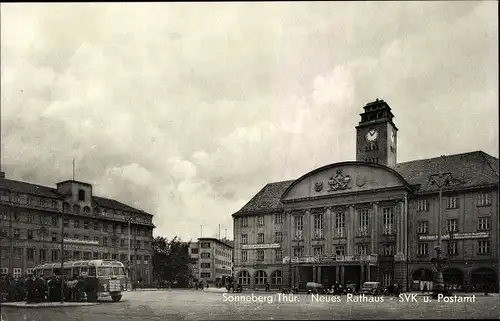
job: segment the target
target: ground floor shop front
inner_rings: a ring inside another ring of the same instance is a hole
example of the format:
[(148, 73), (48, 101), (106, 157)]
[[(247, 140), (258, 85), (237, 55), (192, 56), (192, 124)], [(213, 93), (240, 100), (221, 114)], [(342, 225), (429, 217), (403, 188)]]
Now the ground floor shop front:
[[(462, 292), (499, 292), (499, 282), (498, 267), (496, 263), (459, 262), (446, 266), (443, 271), (443, 278), (445, 286), (455, 291)], [(410, 275), (409, 279), (411, 283), (411, 289), (417, 291), (432, 290), (436, 273), (436, 269), (430, 264), (424, 264), (420, 264), (410, 265)]]

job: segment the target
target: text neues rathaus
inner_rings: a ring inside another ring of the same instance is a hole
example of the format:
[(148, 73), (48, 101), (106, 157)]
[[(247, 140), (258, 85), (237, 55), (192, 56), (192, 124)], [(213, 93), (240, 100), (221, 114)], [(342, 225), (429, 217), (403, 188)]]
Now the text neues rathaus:
[(498, 159), (480, 151), (438, 157), (401, 163), (397, 163), (397, 129), (391, 109), (386, 102), (378, 99), (365, 106), (356, 130), (356, 160), (331, 164), (314, 170), (295, 180), (267, 184), (240, 210), (233, 214), (235, 245), (234, 259), (235, 275), (239, 283), (251, 287), (265, 286), (267, 282), (273, 287), (288, 285), (296, 286), (301, 282), (315, 282), (330, 286), (336, 282), (343, 284), (350, 282), (360, 284), (366, 281), (378, 281), (387, 286), (397, 281), (404, 290), (422, 289), (422, 284), (433, 279), (436, 270), (432, 263), (438, 238), (439, 184), (431, 184), (430, 177), (453, 177), (442, 189), (442, 249), (444, 256), (450, 258), (443, 271), (445, 283), (466, 290), (480, 290), (487, 286), (498, 292), (499, 225), (498, 220)]
[[(1, 274), (10, 274), (15, 277), (31, 273), (32, 268), (39, 264), (50, 262), (60, 262), (61, 237), (64, 238), (64, 255), (66, 260), (118, 259), (132, 270), (130, 276), (133, 282), (151, 283), (152, 266), (151, 261), (152, 254), (151, 247), (153, 226), (152, 215), (114, 200), (92, 195), (92, 184), (71, 180), (61, 182), (54, 188), (8, 179), (3, 172), (0, 181)], [(64, 235), (61, 235), (61, 224), (64, 224)], [(131, 260), (129, 265), (129, 234)], [(64, 213), (64, 222), (61, 220)]]

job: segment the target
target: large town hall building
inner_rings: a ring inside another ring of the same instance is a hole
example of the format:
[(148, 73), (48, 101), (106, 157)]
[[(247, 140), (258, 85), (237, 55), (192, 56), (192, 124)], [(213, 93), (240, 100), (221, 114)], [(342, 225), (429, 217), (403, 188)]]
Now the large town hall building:
[(297, 179), (267, 184), (244, 207), (234, 214), (234, 259), (235, 275), (240, 283), (247, 287), (263, 287), (268, 282), (272, 287), (295, 286), (302, 282), (317, 282), (328, 286), (338, 282), (342, 284), (353, 282), (359, 285), (366, 281), (378, 281), (388, 285), (398, 282), (404, 290), (421, 289), (424, 283), (433, 281), (436, 269), (431, 262), (438, 237), (439, 186), (431, 183), (431, 177), (452, 177), (442, 189), (442, 248), (444, 256), (449, 259), (443, 271), (445, 284), (465, 290), (479, 290), (488, 285), (498, 292), (499, 250), (499, 219), (498, 202), (499, 160), (481, 151), (397, 163), (397, 129), (389, 104), (379, 99), (365, 106), (356, 130), (356, 160), (331, 164), (314, 170)]

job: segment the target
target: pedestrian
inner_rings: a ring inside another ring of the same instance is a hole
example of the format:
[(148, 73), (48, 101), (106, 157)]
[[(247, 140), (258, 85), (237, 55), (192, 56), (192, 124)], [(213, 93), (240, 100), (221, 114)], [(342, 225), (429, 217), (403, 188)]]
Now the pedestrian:
[(270, 285), (267, 281), (266, 284), (265, 292), (266, 290), (266, 292), (270, 292)]
[(427, 293), (428, 291), (427, 282), (425, 282), (423, 288), (422, 293)]

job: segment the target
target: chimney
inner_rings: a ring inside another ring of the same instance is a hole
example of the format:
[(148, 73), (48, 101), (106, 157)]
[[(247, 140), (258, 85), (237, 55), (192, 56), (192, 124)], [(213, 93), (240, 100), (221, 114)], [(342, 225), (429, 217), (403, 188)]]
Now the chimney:
[(0, 172), (0, 179), (5, 179), (5, 172), (1, 171)]

